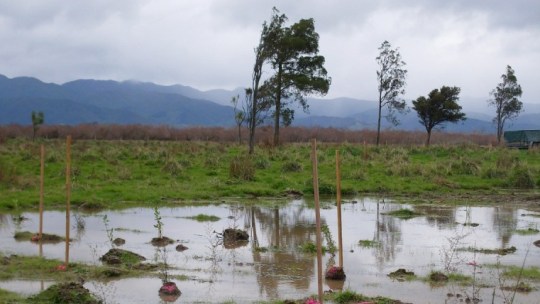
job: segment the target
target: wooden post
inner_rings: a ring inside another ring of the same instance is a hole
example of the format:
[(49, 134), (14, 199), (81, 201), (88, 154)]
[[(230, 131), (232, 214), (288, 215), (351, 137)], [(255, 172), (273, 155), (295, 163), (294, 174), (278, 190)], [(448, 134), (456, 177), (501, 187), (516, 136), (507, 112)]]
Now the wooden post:
[(42, 246), (43, 224), (43, 219), (44, 191), (44, 167), (45, 149), (43, 144), (41, 144), (40, 149), (40, 190), (39, 213), (39, 234), (38, 232), (39, 238), (39, 256), (41, 257), (43, 254)]
[(341, 198), (341, 184), (340, 163), (340, 159), (339, 150), (336, 150), (336, 192), (337, 198), (336, 196), (337, 209), (338, 231), (338, 239), (339, 261), (339, 267), (343, 268), (343, 250), (342, 235), (342, 231)]
[(322, 251), (321, 228), (320, 211), (319, 192), (318, 173), (318, 169), (316, 143), (316, 139), (312, 139), (312, 153), (313, 173), (313, 177), (314, 199), (315, 203), (316, 225), (316, 234), (317, 256), (317, 267), (318, 287), (318, 291), (319, 303), (323, 304), (323, 296), (322, 267)]
[(65, 258), (65, 266), (67, 267), (69, 263), (69, 250), (70, 228), (70, 208), (71, 186), (71, 180), (70, 176), (71, 170), (71, 135), (68, 135), (66, 141), (66, 174), (65, 172), (66, 178), (66, 229)]

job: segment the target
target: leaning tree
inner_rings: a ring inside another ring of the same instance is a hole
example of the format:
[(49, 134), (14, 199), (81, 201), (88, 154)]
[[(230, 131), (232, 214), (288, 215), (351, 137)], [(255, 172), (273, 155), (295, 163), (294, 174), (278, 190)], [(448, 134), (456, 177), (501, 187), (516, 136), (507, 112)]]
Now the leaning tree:
[(513, 70), (509, 64), (506, 69), (506, 74), (501, 75), (502, 81), (490, 94), (493, 98), (488, 100), (488, 104), (496, 108), (496, 115), (492, 121), (497, 125), (497, 140), (500, 145), (506, 121), (517, 118), (523, 107), (523, 103), (517, 98), (522, 96), (521, 86), (517, 82), (517, 78)]
[(460, 87), (452, 87), (442, 86), (441, 89), (435, 89), (430, 92), (427, 98), (422, 96), (413, 101), (413, 108), (417, 113), (420, 122), (425, 128), (427, 132), (426, 145), (429, 147), (432, 130), (438, 127), (442, 128), (446, 122), (457, 122), (461, 120), (465, 120), (465, 113), (461, 112), (462, 108), (457, 102), (459, 99)]
[(283, 25), (287, 18), (284, 14), (280, 15), (278, 10), (274, 8), (272, 21), (277, 25), (271, 28), (273, 32), (266, 36), (264, 43), (268, 52), (269, 62), (274, 72), (272, 76), (265, 81), (264, 86), (273, 102), (274, 134), (274, 145), (279, 145), (279, 134), (281, 121), (286, 126), (290, 124), (294, 118), (294, 110), (288, 106), (295, 102), (299, 103), (306, 112), (308, 108), (306, 96), (314, 94), (324, 95), (328, 92), (331, 81), (324, 66), (325, 60), (324, 56), (319, 55), (319, 35), (315, 30), (314, 19), (302, 19), (288, 27)]
[(404, 94), (405, 81), (407, 72), (403, 67), (407, 64), (401, 58), (398, 48), (393, 49), (388, 41), (384, 41), (379, 48), (380, 53), (376, 60), (379, 66), (377, 73), (378, 91), (379, 95), (378, 100), (378, 110), (377, 133), (376, 144), (379, 145), (380, 139), (380, 135), (382, 108), (386, 107), (388, 111), (386, 117), (388, 121), (395, 125), (400, 124), (395, 114), (395, 110), (401, 113), (407, 112), (406, 102), (399, 96)]

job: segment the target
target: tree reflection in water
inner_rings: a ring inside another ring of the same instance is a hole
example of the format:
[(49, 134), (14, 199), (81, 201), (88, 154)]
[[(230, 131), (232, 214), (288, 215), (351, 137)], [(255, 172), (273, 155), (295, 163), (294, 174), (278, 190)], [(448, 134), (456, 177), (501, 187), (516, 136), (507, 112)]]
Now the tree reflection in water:
[(494, 207), (492, 215), (493, 228), (496, 232), (501, 242), (501, 248), (505, 248), (509, 245), (512, 235), (515, 231), (517, 227), (518, 218), (517, 213), (517, 209), (511, 207), (505, 206), (507, 207)]
[(401, 226), (399, 220), (392, 216), (381, 214), (381, 209), (386, 211), (393, 211), (390, 209), (398, 209), (401, 207), (396, 204), (393, 208), (392, 205), (387, 205), (384, 201), (384, 199), (377, 199), (377, 206), (376, 227), (375, 231), (374, 240), (378, 242), (379, 246), (375, 246), (373, 249), (375, 253), (377, 268), (381, 271), (383, 270), (385, 263), (395, 260), (397, 245), (401, 240)]
[[(278, 288), (280, 284), (286, 283), (299, 290), (307, 291), (315, 271), (314, 267), (313, 256), (301, 252), (297, 249), (303, 244), (309, 241), (313, 242), (315, 238), (315, 221), (312, 210), (301, 206), (286, 206), (282, 213), (278, 207), (268, 209), (251, 206), (251, 234), (255, 248), (253, 255), (254, 267), (261, 297), (280, 298)], [(258, 244), (257, 231), (267, 236), (268, 244)], [(269, 247), (267, 251), (259, 250), (258, 246)]]

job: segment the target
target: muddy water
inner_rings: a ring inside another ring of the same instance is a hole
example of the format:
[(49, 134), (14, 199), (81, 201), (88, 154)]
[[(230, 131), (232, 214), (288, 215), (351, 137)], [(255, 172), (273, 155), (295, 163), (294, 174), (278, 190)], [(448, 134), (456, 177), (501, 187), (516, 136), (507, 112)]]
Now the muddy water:
[[(186, 303), (198, 302), (219, 303), (233, 300), (237, 303), (248, 303), (263, 300), (306, 297), (317, 292), (315, 256), (298, 250), (302, 244), (315, 240), (315, 211), (300, 199), (278, 207), (266, 207), (243, 205), (223, 205), (191, 206), (159, 209), (163, 224), (163, 235), (173, 239), (177, 242), (164, 248), (155, 248), (149, 241), (157, 235), (153, 208), (136, 208), (119, 211), (105, 211), (91, 214), (77, 213), (72, 220), (71, 260), (89, 263), (100, 263), (97, 259), (111, 248), (107, 230), (113, 228), (113, 237), (125, 238), (126, 244), (119, 247), (143, 255), (150, 261), (166, 262), (175, 268), (167, 273), (183, 292), (176, 301)], [(347, 276), (345, 282), (324, 281), (324, 289), (350, 289), (371, 296), (385, 296), (411, 303), (458, 303), (475, 292), (482, 301), (491, 303), (494, 287), (500, 286), (498, 270), (484, 265), (491, 264), (534, 266), (540, 266), (540, 249), (532, 244), (540, 235), (520, 235), (515, 233), (516, 229), (540, 228), (540, 217), (531, 211), (510, 206), (490, 207), (472, 207), (410, 206), (366, 198), (358, 198), (343, 204), (343, 221), (344, 265)], [(161, 282), (160, 277), (113, 280), (105, 283), (88, 282), (84, 285), (108, 303), (159, 303), (165, 301), (157, 296)], [(18, 220), (12, 215), (0, 215), (0, 254), (38, 255), (38, 246), (29, 242), (16, 242), (13, 237), (16, 231), (38, 231), (38, 215), (34, 213), (23, 213), (24, 220)], [(447, 269), (467, 275), (475, 274), (478, 286), (489, 286), (480, 288), (450, 284), (440, 287), (433, 286), (421, 280), (402, 282), (388, 278), (387, 273), (403, 268), (425, 277), (433, 270)], [(228, 227), (235, 227), (248, 231), (250, 238), (249, 243), (236, 246), (223, 246), (218, 234)], [(0, 288), (30, 294), (48, 286), (51, 282), (0, 281)], [(65, 233), (65, 213), (52, 211), (45, 213), (44, 232), (61, 235)], [(325, 225), (329, 226), (333, 240), (337, 242), (336, 207), (328, 200), (320, 212)], [(518, 248), (515, 253), (503, 256), (455, 250), (471, 247), (483, 249), (507, 248), (512, 246)], [(529, 293), (518, 293), (513, 303), (538, 303), (540, 295), (538, 282), (529, 282), (538, 289)], [(400, 208), (408, 208), (421, 212), (423, 216), (405, 220), (384, 214)], [(64, 244), (48, 244), (43, 247), (44, 256), (64, 260)], [(214, 215), (221, 219), (214, 222), (199, 222), (188, 218), (199, 214)], [(360, 240), (375, 241), (380, 245), (366, 248), (359, 245)], [(495, 303), (504, 303), (504, 296), (498, 288), (496, 288)], [(324, 260), (325, 266), (338, 261), (326, 253)], [(180, 242), (189, 248), (179, 253), (174, 249)], [(84, 226), (77, 227), (76, 216)], [(469, 266), (473, 261), (482, 267)], [(188, 277), (182, 281), (179, 276)]]

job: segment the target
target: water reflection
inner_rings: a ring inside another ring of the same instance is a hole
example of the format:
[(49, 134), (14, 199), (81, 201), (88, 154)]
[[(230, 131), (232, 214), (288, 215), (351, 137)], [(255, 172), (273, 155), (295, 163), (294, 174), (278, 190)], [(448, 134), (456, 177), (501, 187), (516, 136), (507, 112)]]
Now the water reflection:
[[(204, 205), (162, 208), (164, 233), (189, 248), (181, 252), (174, 250), (175, 243), (169, 247), (155, 247), (148, 243), (155, 234), (153, 209), (147, 208), (136, 208), (119, 211), (104, 211), (82, 216), (84, 227), (75, 226), (78, 235), (71, 244), (71, 256), (74, 261), (100, 264), (96, 259), (110, 249), (108, 230), (114, 229), (115, 236), (127, 240), (122, 248), (142, 255), (151, 261), (168, 264), (171, 268), (163, 268), (158, 277), (121, 279), (104, 284), (90, 281), (84, 285), (109, 303), (154, 303), (165, 300), (157, 296), (163, 280), (173, 280), (183, 293), (175, 302), (196, 302), (202, 299), (210, 303), (220, 303), (231, 300), (241, 304), (275, 299), (300, 298), (315, 293), (317, 288), (315, 255), (303, 253), (299, 248), (306, 243), (315, 241), (315, 212), (304, 200), (295, 200), (286, 205), (268, 207), (251, 205)], [(519, 250), (500, 259), (503, 264), (521, 266), (531, 241), (531, 236), (512, 235), (517, 227), (540, 226), (540, 218), (517, 216), (528, 211), (510, 206), (484, 207), (442, 207), (434, 205), (420, 206), (399, 205), (383, 199), (355, 198), (358, 203), (345, 203), (342, 210), (344, 250), (344, 268), (347, 275), (347, 281), (325, 281), (326, 286), (334, 290), (349, 288), (371, 295), (381, 295), (415, 303), (442, 303), (446, 297), (446, 289), (433, 289), (422, 281), (404, 283), (394, 282), (385, 275), (403, 267), (423, 277), (431, 271), (445, 268), (441, 252), (448, 248), (448, 240), (460, 236), (459, 247), (497, 248), (515, 246)], [(37, 255), (38, 245), (28, 242), (16, 242), (13, 237), (14, 231), (38, 231), (38, 214), (24, 213), (28, 219), (17, 224), (8, 213), (0, 217), (0, 254)], [(227, 228), (245, 229), (249, 234), (249, 243), (241, 246), (225, 246), (218, 235)], [(465, 275), (472, 271), (465, 263), (474, 260), (481, 265), (496, 262), (497, 256), (460, 251), (460, 260), (454, 259)], [(51, 211), (45, 213), (44, 232), (61, 235), (65, 232), (65, 213)], [(335, 206), (320, 211), (322, 220), (329, 228), (333, 236), (337, 236), (337, 220)], [(43, 244), (43, 255), (48, 258), (64, 259), (64, 244)], [(425, 215), (409, 220), (400, 219), (384, 213), (401, 208), (415, 209)], [(533, 246), (526, 259), (526, 267), (540, 264), (540, 250)], [(199, 214), (215, 215), (220, 219), (213, 222), (199, 222), (188, 218)], [(358, 245), (358, 240), (375, 240), (381, 245), (366, 249)], [(521, 303), (539, 296), (540, 291), (534, 291), (520, 298)], [(106, 214), (110, 221), (110, 228), (104, 227), (103, 219)], [(188, 276), (188, 281), (174, 280), (179, 276)], [(481, 280), (490, 274), (485, 271), (479, 275)], [(328, 253), (324, 258), (326, 263), (332, 261)], [(10, 285), (0, 281), (0, 289)], [(469, 222), (479, 226), (463, 226)], [(40, 285), (38, 280), (35, 292), (39, 291)]]
[[(252, 234), (257, 247), (253, 251), (254, 269), (256, 273), (260, 296), (272, 298), (281, 298), (277, 287), (282, 283), (287, 283), (299, 290), (304, 291), (308, 290), (314, 271), (313, 256), (299, 252), (298, 248), (303, 244), (309, 241), (313, 242), (315, 237), (315, 221), (311, 211), (302, 205), (292, 208), (286, 207), (281, 210), (277, 207), (269, 209), (253, 206), (251, 208)], [(268, 244), (260, 244), (257, 235), (257, 225), (261, 231), (267, 235)], [(266, 252), (257, 248), (261, 246), (267, 248)]]
[(513, 234), (517, 228), (517, 220), (518, 218), (517, 209), (510, 207), (500, 207), (494, 207), (492, 215), (493, 226), (496, 232), (501, 243), (500, 245), (502, 249), (503, 248), (509, 247), (510, 242)]

